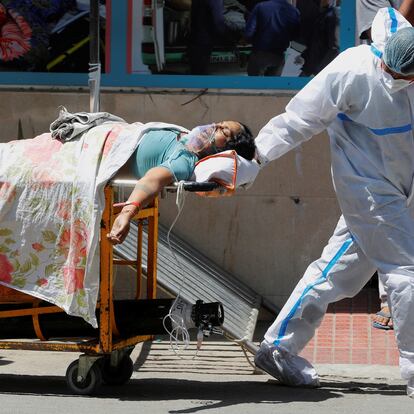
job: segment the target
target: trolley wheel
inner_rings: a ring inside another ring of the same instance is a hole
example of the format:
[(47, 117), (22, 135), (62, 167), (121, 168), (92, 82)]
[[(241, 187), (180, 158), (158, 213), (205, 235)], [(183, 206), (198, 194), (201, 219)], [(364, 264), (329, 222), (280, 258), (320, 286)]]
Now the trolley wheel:
[(79, 382), (77, 378), (78, 375), (79, 361), (77, 360), (71, 363), (68, 367), (66, 373), (66, 378), (67, 384), (71, 391), (77, 394), (82, 395), (86, 395), (93, 394), (96, 389), (101, 385), (102, 381), (102, 376), (98, 364), (92, 365), (85, 379)]
[(126, 383), (131, 377), (133, 373), (133, 362), (131, 358), (126, 354), (120, 361), (117, 366), (111, 366), (110, 361), (110, 357), (103, 358), (102, 362), (101, 367), (102, 378), (105, 384), (112, 385), (122, 385)]

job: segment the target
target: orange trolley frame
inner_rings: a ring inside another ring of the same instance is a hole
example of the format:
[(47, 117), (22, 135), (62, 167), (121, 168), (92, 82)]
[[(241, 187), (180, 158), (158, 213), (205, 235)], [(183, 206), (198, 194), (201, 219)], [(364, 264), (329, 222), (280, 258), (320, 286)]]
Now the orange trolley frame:
[[(113, 258), (113, 247), (106, 238), (116, 215), (120, 213), (121, 207), (113, 207), (114, 201), (113, 187), (109, 184), (105, 189), (105, 209), (102, 216), (100, 242), (100, 275), (99, 300), (98, 304), (100, 317), (99, 338), (84, 338), (57, 340), (47, 340), (41, 330), (38, 317), (42, 314), (64, 312), (61, 308), (54, 305), (39, 307), (40, 300), (32, 296), (21, 293), (12, 289), (2, 288), (7, 294), (0, 295), (0, 303), (23, 303), (28, 305), (24, 309), (0, 311), (0, 318), (6, 318), (24, 316), (32, 316), (34, 329), (38, 339), (28, 340), (0, 340), (0, 349), (6, 349), (79, 352), (84, 353), (88, 356), (96, 356), (111, 355), (124, 350), (129, 350), (138, 343), (154, 339), (152, 335), (141, 335), (124, 338), (117, 338), (118, 331), (115, 323), (113, 297), (113, 265), (136, 266), (136, 278), (137, 282), (136, 299), (140, 299), (142, 280), (142, 254), (143, 220), (148, 221), (147, 274), (147, 287), (146, 298), (151, 299), (156, 299), (157, 277), (158, 210), (158, 198), (155, 199), (152, 205), (139, 211), (133, 220), (138, 220), (137, 260), (119, 260)], [(93, 363), (92, 361), (84, 370), (86, 375)]]

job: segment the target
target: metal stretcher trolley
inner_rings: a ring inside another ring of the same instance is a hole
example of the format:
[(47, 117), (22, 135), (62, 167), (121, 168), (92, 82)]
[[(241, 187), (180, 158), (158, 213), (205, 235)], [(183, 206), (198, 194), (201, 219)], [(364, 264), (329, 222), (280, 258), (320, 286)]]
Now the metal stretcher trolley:
[(157, 277), (158, 198), (151, 206), (141, 210), (133, 219), (138, 221), (139, 232), (136, 261), (117, 260), (113, 258), (113, 249), (106, 237), (115, 217), (122, 208), (113, 208), (113, 187), (108, 185), (105, 189), (106, 206), (101, 223), (100, 259), (100, 283), (97, 313), (99, 320), (99, 328), (95, 329), (84, 326), (82, 331), (89, 330), (91, 335), (72, 338), (52, 338), (44, 326), (51, 326), (50, 322), (41, 323), (46, 315), (63, 314), (70, 320), (79, 320), (80, 324), (82, 319), (67, 316), (61, 308), (44, 302), (36, 298), (5, 287), (0, 288), (0, 320), (6, 323), (13, 318), (22, 327), (22, 318), (31, 322), (35, 338), (31, 339), (21, 339), (17, 328), (17, 339), (0, 339), (0, 349), (10, 349), (79, 352), (83, 353), (78, 360), (69, 365), (66, 374), (67, 384), (73, 392), (80, 394), (90, 394), (103, 382), (110, 384), (122, 384), (129, 380), (133, 371), (133, 363), (129, 355), (137, 343), (153, 339), (152, 335), (119, 334), (115, 318), (115, 309), (113, 297), (113, 265), (131, 265), (136, 268), (137, 284), (136, 295), (137, 301), (141, 294), (142, 264), (142, 235), (144, 220), (147, 224), (148, 244), (146, 273), (147, 279), (146, 299), (156, 299)]
[[(164, 333), (163, 320), (171, 306), (173, 299), (156, 299), (157, 281), (158, 206), (158, 198), (149, 206), (139, 211), (133, 219), (138, 223), (137, 251), (136, 260), (123, 260), (114, 258), (113, 246), (109, 243), (106, 237), (116, 216), (122, 207), (114, 207), (114, 187), (110, 184), (105, 189), (105, 208), (101, 222), (100, 253), (100, 277), (99, 298), (96, 312), (99, 323), (98, 329), (94, 329), (80, 318), (67, 315), (61, 308), (31, 296), (0, 285), (0, 349), (81, 352), (80, 358), (69, 365), (66, 372), (66, 380), (71, 391), (77, 394), (92, 394), (103, 382), (110, 385), (121, 385), (129, 380), (133, 372), (133, 362), (129, 355), (137, 343), (152, 340), (155, 334)], [(133, 266), (136, 270), (136, 285), (135, 300), (121, 301), (114, 301), (113, 295), (114, 277), (114, 265), (125, 266)], [(147, 232), (146, 272), (146, 299), (142, 300), (143, 260), (143, 238), (144, 224)], [(187, 191), (210, 191), (218, 187), (213, 183), (187, 183), (184, 188)], [(215, 318), (215, 324), (220, 325), (223, 321), (223, 314), (220, 318)], [(205, 317), (214, 319), (214, 314)]]

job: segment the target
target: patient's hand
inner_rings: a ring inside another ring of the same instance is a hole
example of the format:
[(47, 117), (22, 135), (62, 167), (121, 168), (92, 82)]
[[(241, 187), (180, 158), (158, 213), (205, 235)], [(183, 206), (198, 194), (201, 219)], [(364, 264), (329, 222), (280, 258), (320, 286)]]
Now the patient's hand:
[(130, 227), (130, 219), (129, 214), (124, 214), (120, 213), (116, 218), (113, 224), (112, 228), (110, 232), (107, 236), (108, 240), (114, 245), (122, 243), (125, 239), (128, 234)]

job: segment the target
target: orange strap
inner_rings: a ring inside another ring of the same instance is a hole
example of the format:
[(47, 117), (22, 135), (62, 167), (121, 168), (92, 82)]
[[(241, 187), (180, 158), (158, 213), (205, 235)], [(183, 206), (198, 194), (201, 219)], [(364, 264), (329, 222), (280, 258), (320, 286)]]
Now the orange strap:
[(197, 192), (196, 194), (200, 196), (207, 197), (216, 197), (229, 196), (233, 195), (236, 189), (236, 182), (238, 169), (237, 160), (237, 155), (236, 151), (232, 150), (231, 152), (214, 154), (206, 157), (198, 161), (196, 164), (197, 165), (207, 160), (214, 158), (221, 158), (221, 157), (233, 159), (233, 174), (231, 183), (216, 178), (211, 181), (217, 182), (223, 188), (208, 192)]

